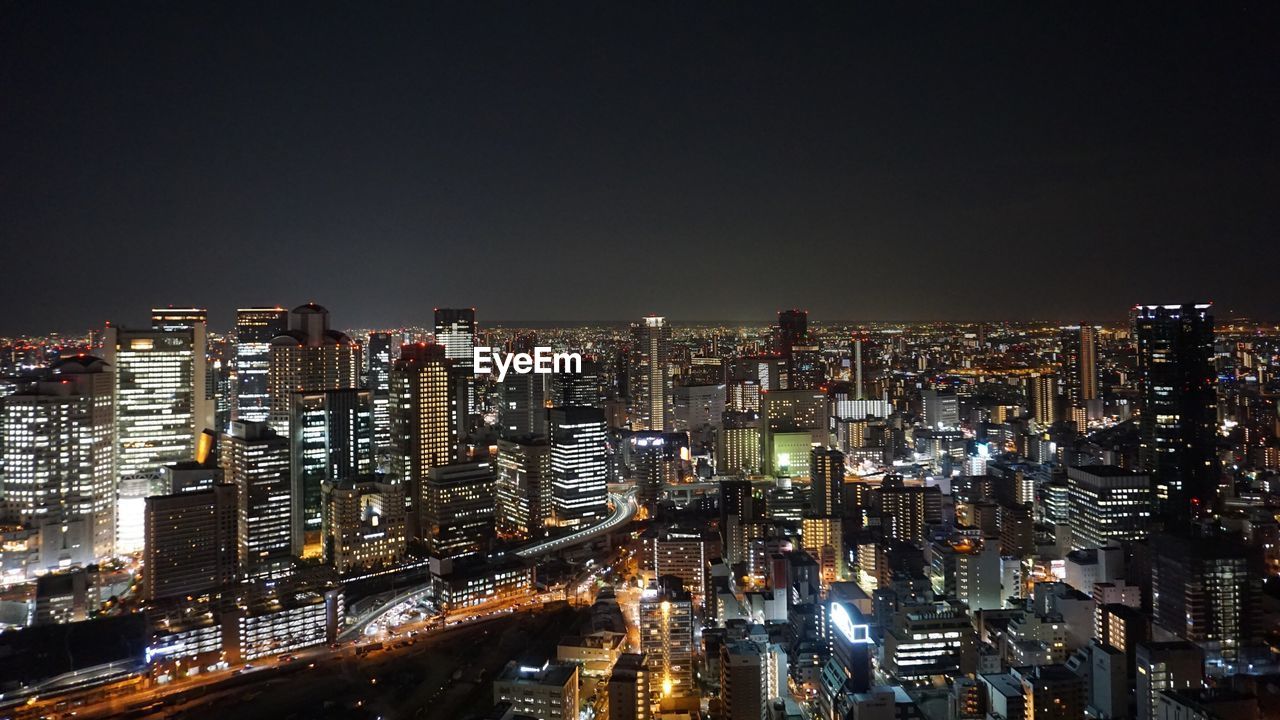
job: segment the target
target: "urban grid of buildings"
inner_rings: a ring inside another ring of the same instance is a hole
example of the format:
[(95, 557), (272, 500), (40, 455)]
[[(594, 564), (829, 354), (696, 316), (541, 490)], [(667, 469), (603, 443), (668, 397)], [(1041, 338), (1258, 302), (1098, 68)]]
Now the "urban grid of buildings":
[[(974, 720), (1262, 718), (1280, 713), (1280, 414), (1280, 328), (1240, 318), (1216, 318), (1209, 303), (1135, 305), (1126, 323), (1062, 326), (1031, 323), (811, 323), (807, 311), (783, 310), (757, 327), (676, 323), (654, 314), (623, 325), (535, 328), (478, 324), (476, 308), (436, 308), (431, 327), (339, 331), (323, 305), (241, 308), (229, 333), (214, 333), (203, 308), (155, 307), (148, 325), (108, 325), (83, 337), (9, 338), (0, 354), (0, 718), (55, 717), (71, 706), (88, 717), (255, 670), (267, 675), (303, 656), (369, 658), (458, 625), (568, 609), (572, 617), (549, 648), (530, 643), (490, 675), (478, 718), (556, 720)], [(476, 374), (473, 348), (526, 353), (537, 347), (582, 354), (582, 372)]]

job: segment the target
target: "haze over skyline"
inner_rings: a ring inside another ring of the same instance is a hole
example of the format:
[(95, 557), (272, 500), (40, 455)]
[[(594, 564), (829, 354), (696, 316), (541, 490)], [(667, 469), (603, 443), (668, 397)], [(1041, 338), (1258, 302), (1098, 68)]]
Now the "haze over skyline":
[(590, 5), (424, 6), (88, 4), (12, 3), (0, 8), (0, 76), (7, 108), (0, 116), (0, 214), (7, 272), (0, 286), (0, 334), (144, 323), (153, 304), (208, 306), (214, 327), (227, 328), (236, 306), (321, 302), (341, 327), (428, 324), (434, 306), (477, 306), (482, 324), (496, 320), (628, 320), (653, 311), (680, 320), (713, 319), (767, 323), (779, 307), (805, 307), (816, 322), (843, 320), (1119, 320), (1134, 302), (1214, 301), (1217, 312), (1280, 318), (1273, 277), (1280, 262), (1280, 148), (1280, 55), (1273, 40), (1274, 7), (1165, 6), (1160, 11), (1113, 7), (895, 8), (772, 5), (619, 7)]

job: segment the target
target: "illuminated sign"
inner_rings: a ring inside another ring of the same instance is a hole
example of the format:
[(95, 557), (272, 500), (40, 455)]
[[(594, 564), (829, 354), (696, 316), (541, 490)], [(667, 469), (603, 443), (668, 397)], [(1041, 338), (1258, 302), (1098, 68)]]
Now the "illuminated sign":
[(869, 626), (865, 624), (854, 624), (848, 609), (845, 605), (838, 603), (831, 603), (831, 623), (845, 638), (851, 644), (868, 644), (872, 641), (869, 636)]

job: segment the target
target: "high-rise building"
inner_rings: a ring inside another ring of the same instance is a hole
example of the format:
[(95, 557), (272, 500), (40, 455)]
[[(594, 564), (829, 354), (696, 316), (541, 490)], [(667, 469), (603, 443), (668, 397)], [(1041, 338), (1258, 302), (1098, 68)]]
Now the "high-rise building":
[(781, 389), (802, 390), (811, 390), (819, 388), (825, 379), (825, 368), (819, 343), (809, 331), (807, 323), (807, 311), (792, 309), (778, 312), (778, 324), (774, 330), (774, 348), (783, 362), (784, 374), (777, 387)]
[(1022, 675), (1022, 685), (1027, 700), (1028, 718), (1038, 720), (1077, 720), (1086, 716), (1085, 711), (1088, 705), (1088, 679), (1065, 666), (1056, 664), (1034, 667)]
[(595, 408), (564, 407), (550, 409), (550, 467), (552, 475), (552, 497), (554, 524), (561, 526), (586, 526), (607, 518), (608, 482), (607, 427), (603, 412)]
[(1135, 654), (1137, 714), (1137, 720), (1153, 720), (1156, 701), (1161, 692), (1172, 690), (1191, 689), (1201, 687), (1204, 679), (1204, 654), (1200, 647), (1193, 643), (1183, 640), (1164, 642), (1145, 642), (1138, 645)]
[(406, 513), (403, 486), (367, 478), (325, 482), (324, 561), (341, 574), (388, 568), (403, 558), (406, 550)]
[(551, 376), (550, 389), (551, 407), (600, 407), (601, 403), (600, 385), (601, 381), (601, 371), (598, 363), (584, 358), (581, 373), (558, 373)]
[(145, 549), (143, 555), (143, 595), (148, 599), (202, 595), (236, 580), (238, 567), (236, 487), (223, 483), (210, 489), (165, 495), (154, 495), (145, 499)]
[(1058, 405), (1058, 377), (1051, 374), (1035, 374), (1027, 379), (1027, 393), (1030, 413), (1033, 419), (1040, 425), (1044, 427), (1051, 426), (1059, 420)]
[(550, 448), (546, 438), (533, 436), (512, 438), (500, 438), (497, 443), (496, 523), (499, 533), (522, 538), (535, 538), (545, 533), (545, 529), (554, 516), (550, 462)]
[(707, 540), (701, 529), (673, 526), (662, 532), (653, 542), (653, 566), (655, 574), (659, 577), (667, 576), (680, 578), (685, 590), (695, 596), (701, 596), (706, 590)]
[[(214, 375), (210, 370), (210, 347), (208, 342), (207, 311), (202, 308), (176, 308), (171, 306), (164, 308), (152, 308), (151, 325), (153, 330), (165, 332), (191, 332), (196, 350), (195, 355), (199, 359), (194, 368), (195, 376), (194, 381), (199, 401), (196, 415), (197, 431), (207, 428), (215, 429), (216, 404), (215, 399), (216, 392)], [(202, 396), (198, 391), (203, 388)]]
[(632, 326), (633, 336), (631, 386), (633, 429), (663, 431), (669, 427), (671, 417), (669, 364), (670, 360), (670, 328), (662, 316), (645, 316), (641, 322)]
[(375, 463), (379, 469), (385, 469), (389, 463), (391, 440), (390, 399), (390, 378), (393, 365), (399, 354), (401, 344), (399, 335), (385, 332), (375, 332), (368, 335), (366, 386), (371, 392), (373, 439)]
[(459, 460), (459, 440), (457, 425), (459, 411), (454, 379), (450, 372), (450, 364), (441, 345), (419, 343), (404, 346), (392, 369), (390, 409), (392, 436), (390, 475), (405, 484), (410, 506), (410, 536), (421, 536), (422, 493), (429, 469)]
[(500, 433), (505, 437), (516, 437), (532, 435), (546, 435), (548, 383), (548, 376), (544, 374), (511, 372), (499, 383), (499, 413)]
[(309, 303), (293, 309), (289, 314), (287, 330), (270, 341), (268, 388), (270, 404), (269, 420), (277, 433), (286, 434), (290, 432), (289, 424), (294, 393), (318, 391), (356, 388), (361, 386), (360, 374), (362, 366), (360, 345), (345, 334), (330, 328), (328, 310), (320, 305)]
[(423, 490), (423, 516), (421, 521), (422, 533), (429, 554), (435, 558), (447, 559), (485, 552), (494, 533), (495, 487), (494, 467), (488, 462), (474, 462), (453, 464), (429, 468)]
[(369, 390), (349, 388), (292, 394), (289, 428), (293, 509), (293, 534), (294, 552), (299, 555), (318, 556), (321, 552), (321, 536), (324, 509), (322, 487), (326, 481), (337, 482), (370, 474), (373, 469), (371, 404)]
[(843, 509), (843, 495), (845, 468), (844, 454), (834, 448), (814, 447), (810, 456), (810, 474), (811, 478), (810, 507), (813, 513), (826, 517), (842, 515)]
[(1179, 305), (1145, 305), (1136, 307), (1138, 387), (1139, 466), (1153, 477), (1157, 513), (1172, 524), (1211, 513), (1216, 499), (1219, 473), (1216, 451), (1216, 377), (1213, 366), (1214, 346), (1214, 326), (1209, 304), (1187, 304)]
[(1067, 471), (1072, 545), (1076, 549), (1099, 548), (1111, 541), (1138, 541), (1146, 539), (1148, 534), (1151, 508), (1151, 484), (1149, 476), (1119, 467), (1103, 465), (1069, 467)]
[(608, 719), (613, 720), (648, 720), (651, 716), (651, 696), (650, 679), (644, 654), (622, 653), (614, 665), (608, 681), (607, 692)]
[(768, 644), (749, 639), (725, 642), (720, 648), (721, 720), (759, 720), (771, 717), (769, 709), (771, 700), (779, 695), (779, 682), (786, 682), (777, 676), (777, 662)]
[(0, 462), (5, 500), (15, 509), (18, 522), (42, 530), (40, 571), (49, 571), (70, 564), (88, 564), (114, 555), (117, 476), (115, 470), (113, 375), (105, 362), (89, 355), (58, 360), (50, 380), (37, 382), (0, 399)]
[(269, 377), (271, 341), (288, 330), (288, 311), (279, 307), (238, 308), (235, 331), (235, 371), (236, 383), (233, 419), (247, 421), (266, 421), (270, 413)]
[(1153, 536), (1151, 546), (1155, 548), (1151, 580), (1153, 613), (1155, 624), (1175, 635), (1199, 644), (1209, 661), (1224, 665), (1247, 661), (1260, 642), (1263, 631), (1260, 606), (1263, 569), (1260, 549), (1244, 545), (1229, 537), (1178, 532)]
[(223, 434), (221, 460), (225, 481), (237, 487), (239, 555), (244, 575), (249, 578), (272, 577), (284, 574), (290, 569), (293, 551), (292, 502), (294, 488), (291, 477), (290, 446), (288, 439), (275, 433), (265, 421), (233, 421), (227, 433)]
[(922, 406), (925, 425), (933, 429), (954, 428), (959, 426), (959, 405), (958, 398), (954, 391), (931, 389), (921, 390)]
[(185, 328), (161, 321), (160, 327), (147, 330), (130, 330), (114, 326), (107, 327), (104, 334), (103, 359), (114, 370), (116, 407), (115, 415), (116, 465), (122, 501), (117, 504), (116, 553), (121, 554), (142, 551), (142, 506), (140, 500), (148, 495), (165, 492), (159, 485), (159, 469), (162, 465), (192, 460), (197, 438), (212, 422), (212, 406), (206, 396), (205, 325), (194, 323)]
[(639, 622), (641, 649), (647, 659), (653, 693), (660, 698), (677, 698), (696, 696), (697, 689), (693, 682), (694, 658), (693, 611), (692, 597), (683, 587), (683, 582), (677, 577), (661, 577), (651, 583), (642, 593), (639, 604)]
[(759, 416), (756, 412), (728, 411), (722, 415), (722, 429), (718, 444), (717, 470), (724, 475), (750, 475), (760, 472), (761, 437)]
[(435, 342), (444, 347), (445, 357), (454, 361), (456, 365), (471, 369), (476, 338), (476, 327), (475, 308), (435, 308), (434, 315)]
[(1097, 349), (1097, 330), (1094, 326), (1083, 325), (1061, 328), (1061, 374), (1065, 387), (1066, 396), (1073, 407), (1084, 407), (1087, 403), (1098, 399), (1098, 380), (1096, 359)]
[(925, 543), (928, 524), (941, 520), (941, 496), (939, 488), (905, 484), (901, 475), (887, 475), (876, 493), (878, 500), (883, 532), (886, 537), (901, 541), (911, 542), (921, 546)]

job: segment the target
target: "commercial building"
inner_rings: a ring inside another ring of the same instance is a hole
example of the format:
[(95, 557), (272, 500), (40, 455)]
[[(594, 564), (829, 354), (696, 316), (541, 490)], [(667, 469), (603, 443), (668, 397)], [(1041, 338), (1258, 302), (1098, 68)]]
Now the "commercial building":
[(227, 433), (223, 435), (221, 460), (225, 481), (237, 487), (238, 523), (237, 537), (243, 573), (250, 578), (279, 576), (290, 569), (293, 552), (293, 536), (292, 515), (294, 486), (292, 482), (289, 441), (275, 433), (265, 421), (233, 421)]

